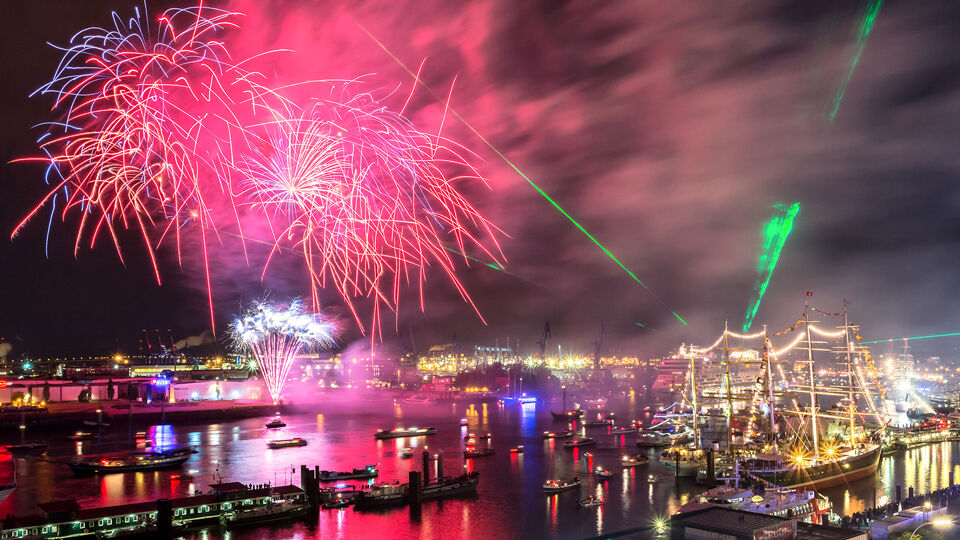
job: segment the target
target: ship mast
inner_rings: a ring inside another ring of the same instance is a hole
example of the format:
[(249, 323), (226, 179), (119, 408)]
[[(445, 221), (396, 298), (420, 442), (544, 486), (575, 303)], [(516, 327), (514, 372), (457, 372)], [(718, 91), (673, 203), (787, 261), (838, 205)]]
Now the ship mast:
[(723, 338), (724, 340), (724, 361), (726, 385), (726, 396), (728, 405), (727, 418), (727, 436), (728, 444), (727, 449), (732, 455), (732, 428), (733, 406), (729, 361), (728, 328), (728, 323), (726, 320)]
[(693, 424), (695, 440), (695, 444), (698, 449), (700, 446), (700, 440), (698, 426), (698, 409), (696, 389), (696, 374), (694, 361), (695, 355), (691, 353), (690, 358), (691, 381), (693, 417)]
[(763, 346), (762, 351), (763, 359), (766, 364), (767, 378), (767, 384), (769, 396), (769, 405), (770, 427), (774, 452), (776, 454), (778, 453), (777, 434), (775, 419), (774, 395), (771, 363), (769, 351), (766, 324), (763, 327)]
[(808, 364), (810, 387), (810, 401), (812, 429), (812, 440), (813, 444), (814, 464), (819, 461), (818, 423), (817, 414), (817, 403), (814, 376), (814, 364), (808, 313), (808, 303), (805, 299), (804, 319), (807, 342)]
[(853, 385), (852, 360), (847, 311), (847, 303), (844, 299), (843, 309), (844, 329), (847, 362), (848, 380), (849, 416), (850, 434), (850, 444), (852, 448), (854, 444), (854, 413), (855, 407)]

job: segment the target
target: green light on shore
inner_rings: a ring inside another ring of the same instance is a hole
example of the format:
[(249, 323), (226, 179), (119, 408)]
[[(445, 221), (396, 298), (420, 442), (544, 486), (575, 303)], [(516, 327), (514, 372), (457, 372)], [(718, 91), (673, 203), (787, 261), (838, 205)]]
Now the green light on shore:
[(747, 309), (743, 331), (749, 331), (771, 279), (786, 241), (792, 231), (795, 219), (800, 210), (800, 203), (796, 202), (787, 208), (783, 203), (772, 206), (779, 212), (763, 228), (764, 239), (761, 253), (758, 259), (757, 268), (759, 276), (755, 286), (754, 299)]
[(899, 341), (903, 341), (924, 339), (944, 337), (960, 336), (960, 332), (951, 333), (919, 336), (899, 338), (890, 338), (886, 339), (869, 341), (864, 341), (860, 344), (871, 344), (888, 342)]

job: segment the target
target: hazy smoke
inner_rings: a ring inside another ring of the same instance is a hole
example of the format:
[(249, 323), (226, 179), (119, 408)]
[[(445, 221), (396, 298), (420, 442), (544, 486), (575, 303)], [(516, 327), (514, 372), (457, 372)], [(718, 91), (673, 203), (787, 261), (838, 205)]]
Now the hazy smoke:
[(175, 342), (175, 349), (180, 350), (187, 348), (213, 343), (216, 341), (210, 330), (204, 330), (202, 333), (196, 336), (191, 336), (185, 339)]

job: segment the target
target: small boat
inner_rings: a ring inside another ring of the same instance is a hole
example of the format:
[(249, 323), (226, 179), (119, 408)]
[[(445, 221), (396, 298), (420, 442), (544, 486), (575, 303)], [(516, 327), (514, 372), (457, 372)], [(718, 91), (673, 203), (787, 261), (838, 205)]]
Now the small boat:
[(464, 436), (463, 440), (466, 442), (475, 442), (476, 440), (476, 435), (472, 433), (467, 434), (469, 435)]
[(597, 466), (594, 471), (598, 478), (603, 479), (608, 479), (613, 476), (613, 472), (601, 466)]
[(515, 454), (521, 454), (525, 451), (523, 445), (519, 445), (519, 446), (510, 449), (510, 453)]
[(268, 443), (268, 447), (272, 449), (278, 449), (290, 447), (306, 446), (308, 444), (306, 440), (298, 437), (299, 438), (273, 440)]
[(83, 422), (84, 426), (105, 428), (111, 426), (110, 422), (105, 421), (101, 420), (84, 420)]
[(343, 472), (328, 471), (326, 470), (320, 471), (318, 478), (321, 482), (333, 482), (341, 480), (358, 479), (363, 479), (376, 478), (378, 475), (377, 465), (369, 465), (359, 468), (355, 468), (351, 471)]
[(79, 431), (74, 434), (67, 437), (67, 440), (72, 441), (81, 441), (94, 439), (97, 437), (93, 433), (87, 432)]
[(650, 483), (654, 483), (657, 481), (657, 477), (656, 475), (651, 473), (651, 474), (648, 475), (648, 482)]
[(278, 415), (264, 426), (267, 428), (281, 428), (286, 426), (286, 423), (282, 421), (282, 420)]
[(655, 431), (647, 431), (645, 430), (638, 435), (637, 446), (642, 447), (657, 447), (668, 446), (671, 444), (671, 440), (669, 436)]
[(594, 507), (603, 505), (605, 501), (601, 498), (592, 496), (588, 496), (588, 497), (580, 501), (580, 505), (584, 507)]
[(6, 445), (5, 447), (7, 451), (16, 456), (31, 455), (40, 455), (46, 452), (48, 445), (46, 442), (38, 440), (32, 440), (19, 443)]
[(374, 436), (375, 439), (387, 439), (394, 438), (415, 437), (427, 435), (432, 435), (436, 434), (436, 428), (426, 428), (410, 427), (408, 428), (382, 429), (378, 429)]
[(328, 510), (334, 509), (338, 509), (353, 505), (356, 501), (352, 498), (345, 498), (338, 496), (338, 497), (329, 501), (324, 501), (320, 503), (321, 508)]
[(567, 420), (576, 419), (580, 417), (584, 414), (584, 411), (579, 409), (573, 409), (557, 413), (559, 412), (550, 411), (555, 421), (556, 420)]
[(543, 485), (543, 490), (547, 493), (557, 493), (577, 489), (581, 486), (581, 481), (579, 477), (576, 477), (570, 480), (563, 480), (559, 479), (555, 480), (547, 480)]
[(581, 439), (575, 439), (568, 441), (564, 442), (563, 445), (566, 448), (577, 448), (586, 446), (595, 445), (596, 441), (590, 437), (586, 437)]
[(611, 434), (617, 435), (624, 434), (637, 433), (639, 430), (635, 427), (620, 426), (622, 427), (617, 427), (612, 429)]
[(649, 457), (642, 455), (637, 455), (633, 457), (627, 455), (623, 455), (621, 463), (624, 468), (635, 467), (635, 466), (644, 465), (649, 463)]
[(565, 431), (555, 432), (544, 432), (543, 437), (545, 439), (549, 439), (566, 438), (571, 437), (575, 434), (572, 431), (566, 430)]
[(468, 419), (466, 418), (461, 418), (460, 423), (461, 426), (467, 426), (468, 424)]
[(480, 435), (478, 438), (482, 440), (488, 440), (492, 439), (492, 435), (490, 433), (486, 433), (488, 434)]
[(495, 451), (491, 448), (467, 448), (464, 452), (464, 457), (481, 457), (494, 455)]
[(408, 448), (403, 448), (400, 452), (400, 457), (406, 459), (406, 458), (410, 458), (413, 456), (414, 452), (413, 448), (406, 447)]
[(613, 420), (609, 419), (597, 419), (584, 423), (585, 426), (593, 427), (606, 426), (613, 426)]

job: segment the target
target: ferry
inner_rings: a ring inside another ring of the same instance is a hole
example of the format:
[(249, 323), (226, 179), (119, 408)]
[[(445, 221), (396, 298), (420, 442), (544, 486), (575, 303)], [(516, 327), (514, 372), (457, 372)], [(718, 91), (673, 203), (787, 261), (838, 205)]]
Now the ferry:
[(376, 464), (359, 468), (355, 468), (351, 471), (343, 472), (339, 472), (323, 470), (319, 472), (318, 480), (322, 482), (333, 482), (341, 480), (364, 479), (376, 478), (379, 472)]
[[(409, 484), (396, 481), (392, 483), (382, 483), (374, 484), (370, 490), (365, 490), (360, 493), (356, 502), (356, 508), (360, 510), (406, 504), (409, 502)], [(458, 496), (476, 492), (479, 479), (479, 472), (472, 472), (455, 477), (444, 477), (440, 479), (431, 481), (426, 485), (422, 487), (421, 496), (423, 500), (432, 500)]]
[(136, 452), (113, 457), (104, 457), (78, 458), (68, 464), (76, 476), (117, 473), (125, 472), (159, 470), (179, 467), (189, 458), (193, 451), (190, 447), (185, 447), (161, 451)]
[(575, 489), (578, 489), (581, 485), (581, 481), (579, 477), (575, 477), (570, 480), (563, 480), (559, 479), (553, 480), (547, 480), (543, 485), (544, 492), (549, 493), (558, 493)]
[(431, 427), (427, 428), (410, 427), (408, 428), (382, 429), (378, 429), (374, 436), (375, 439), (385, 439), (411, 437), (415, 437), (436, 434), (436, 428)]
[(568, 430), (557, 432), (543, 432), (543, 438), (547, 439), (568, 438), (573, 436), (575, 432)]
[(669, 446), (671, 443), (671, 438), (667, 435), (656, 431), (644, 430), (639, 435), (636, 443), (638, 447), (656, 447)]
[(639, 454), (635, 456), (624, 455), (621, 461), (623, 468), (635, 467), (640, 465), (644, 465), (649, 463), (649, 457)]
[(759, 487), (754, 490), (731, 486), (718, 486), (700, 494), (695, 500), (681, 506), (677, 513), (681, 513), (703, 508), (705, 505), (722, 507), (775, 516), (786, 517), (813, 524), (828, 524), (832, 522), (832, 506), (828, 498), (811, 490), (803, 491), (781, 488), (765, 488)]
[(305, 446), (308, 444), (306, 440), (298, 437), (299, 438), (273, 440), (268, 443), (268, 447), (272, 449), (279, 449), (283, 448)]
[(564, 442), (563, 445), (566, 448), (577, 448), (586, 446), (595, 445), (596, 441), (590, 437), (586, 437), (581, 439), (575, 439), (568, 441)]
[(495, 451), (491, 448), (467, 448), (464, 452), (464, 456), (468, 458), (477, 457), (481, 457), (494, 455)]

